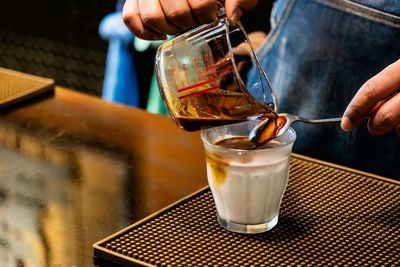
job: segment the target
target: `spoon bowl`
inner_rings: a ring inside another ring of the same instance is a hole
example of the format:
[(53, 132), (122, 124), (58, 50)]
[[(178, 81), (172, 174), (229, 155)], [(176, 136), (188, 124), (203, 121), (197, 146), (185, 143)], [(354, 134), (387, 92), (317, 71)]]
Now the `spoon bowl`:
[(275, 120), (268, 118), (260, 123), (252, 129), (249, 135), (249, 140), (255, 144), (256, 146), (260, 146), (277, 137), (284, 133), (291, 125), (294, 122), (298, 121), (306, 123), (317, 124), (330, 123), (334, 123), (341, 122), (342, 118), (336, 117), (338, 118), (316, 119), (309, 119), (303, 118), (299, 116), (287, 113), (279, 113)]

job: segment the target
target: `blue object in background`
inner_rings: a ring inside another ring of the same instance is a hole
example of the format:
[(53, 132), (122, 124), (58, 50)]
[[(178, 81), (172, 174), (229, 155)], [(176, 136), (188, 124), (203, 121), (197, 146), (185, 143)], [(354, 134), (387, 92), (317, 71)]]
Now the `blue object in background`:
[(100, 24), (99, 29), (100, 36), (104, 39), (109, 40), (109, 46), (107, 56), (106, 66), (102, 97), (104, 100), (116, 102), (138, 107), (139, 105), (139, 91), (136, 71), (133, 56), (129, 49), (133, 42), (134, 37), (124, 24), (122, 18), (122, 12), (115, 12), (104, 17)]

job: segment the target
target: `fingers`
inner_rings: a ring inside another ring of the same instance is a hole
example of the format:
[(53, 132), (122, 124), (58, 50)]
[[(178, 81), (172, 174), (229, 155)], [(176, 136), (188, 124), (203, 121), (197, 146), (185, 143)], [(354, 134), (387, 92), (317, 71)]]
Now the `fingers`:
[[(345, 130), (351, 130), (360, 124), (371, 112), (376, 110), (375, 106), (381, 101), (393, 95), (400, 87), (400, 59), (394, 63), (390, 65), (369, 80), (361, 87), (347, 107), (344, 113), (341, 127)], [(388, 120), (392, 120), (391, 118), (392, 114), (396, 115), (397, 113), (391, 111), (385, 115), (382, 113), (377, 117), (373, 119), (372, 130), (377, 133), (381, 131), (375, 131), (375, 126), (386, 124)], [(377, 115), (379, 110), (380, 110), (389, 103), (389, 101), (378, 108)], [(385, 117), (385, 123), (379, 121)], [(384, 112), (386, 113), (387, 109), (385, 107)], [(389, 107), (393, 107), (391, 104)]]
[(124, 5), (123, 10), (123, 20), (126, 25), (131, 32), (136, 36), (143, 39), (150, 40), (166, 39), (165, 35), (145, 27), (143, 23), (141, 18), (137, 0), (127, 0)]
[(182, 29), (193, 27), (197, 25), (198, 23), (197, 19), (191, 11), (191, 8), (186, 0), (160, 0), (161, 7), (168, 21), (173, 24)]
[(201, 23), (201, 24), (213, 22), (217, 18), (218, 10), (217, 0), (126, 0), (123, 11), (123, 19), (125, 23), (135, 36), (140, 38), (149, 40), (166, 39), (166, 34), (173, 35), (179, 34), (183, 29), (193, 27)]
[(183, 29), (174, 25), (168, 21), (160, 4), (159, 0), (138, 0), (138, 6), (140, 11), (140, 15), (142, 23), (148, 28), (161, 33), (166, 34), (174, 35), (180, 33)]
[(399, 129), (400, 123), (400, 94), (396, 94), (383, 104), (372, 117), (368, 120), (368, 128), (372, 135), (382, 135), (394, 129)]
[(225, 8), (227, 17), (231, 25), (236, 25), (240, 18), (244, 13), (249, 11), (256, 6), (257, 2), (257, 0), (226, 0), (225, 3)]
[(266, 39), (267, 35), (265, 32), (260, 31), (256, 31), (248, 34), (248, 38), (252, 45), (254, 50), (256, 51), (259, 49)]
[[(162, 39), (166, 39), (166, 34), (173, 35), (179, 34), (183, 29), (196, 26), (195, 25), (213, 22), (217, 18), (218, 10), (217, 0), (127, 0), (124, 6), (123, 13), (123, 19), (128, 28), (139, 38), (150, 40)], [(257, 4), (257, 0), (226, 0), (225, 5), (227, 17), (232, 25), (235, 25), (239, 19), (243, 14), (251, 9)]]
[(218, 15), (218, 9), (217, 0), (188, 0), (188, 4), (189, 4), (191, 10), (196, 17), (199, 23), (203, 24), (206, 23), (210, 23), (216, 20), (216, 19)]
[(246, 55), (250, 56), (252, 53), (250, 46), (247, 43), (243, 42), (237, 46), (232, 48), (232, 53), (235, 55)]

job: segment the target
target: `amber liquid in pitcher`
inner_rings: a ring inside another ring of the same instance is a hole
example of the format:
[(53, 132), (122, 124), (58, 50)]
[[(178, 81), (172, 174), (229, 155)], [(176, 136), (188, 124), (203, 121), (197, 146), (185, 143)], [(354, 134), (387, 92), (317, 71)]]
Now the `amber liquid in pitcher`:
[(241, 122), (252, 119), (275, 118), (277, 115), (273, 108), (269, 105), (257, 101), (252, 97), (242, 92), (229, 92), (225, 93), (217, 92), (208, 92), (197, 96), (193, 96), (187, 99), (181, 99), (178, 115), (175, 117), (177, 125), (185, 130), (190, 131), (195, 131), (204, 128)]

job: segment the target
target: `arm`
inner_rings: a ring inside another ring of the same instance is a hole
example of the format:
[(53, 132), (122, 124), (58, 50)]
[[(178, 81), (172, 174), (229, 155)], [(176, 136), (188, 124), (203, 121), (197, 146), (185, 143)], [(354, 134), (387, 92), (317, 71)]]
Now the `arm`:
[[(125, 23), (135, 36), (144, 39), (151, 40), (166, 39), (166, 34), (175, 35), (187, 28), (193, 27), (199, 24), (210, 23), (216, 19), (218, 10), (217, 0), (127, 0), (123, 9), (123, 19)], [(244, 13), (252, 9), (257, 4), (257, 0), (226, 0), (225, 5), (226, 13), (229, 20), (234, 25)]]
[(343, 116), (341, 127), (345, 130), (351, 130), (358, 126), (365, 118), (368, 118), (368, 128), (372, 135), (382, 135), (394, 129), (400, 137), (400, 94), (397, 94), (400, 88), (400, 59), (390, 65), (366, 82), (359, 90), (349, 104)]

